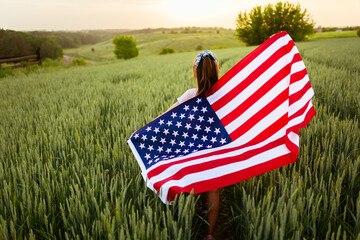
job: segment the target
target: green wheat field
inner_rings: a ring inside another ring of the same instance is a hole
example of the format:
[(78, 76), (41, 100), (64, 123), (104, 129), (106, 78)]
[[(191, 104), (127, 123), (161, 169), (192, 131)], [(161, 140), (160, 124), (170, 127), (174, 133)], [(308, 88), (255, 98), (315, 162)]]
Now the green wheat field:
[[(131, 133), (141, 127), (166, 110), (186, 89), (194, 87), (192, 76), (192, 64), (197, 51), (163, 55), (146, 55), (130, 60), (111, 60), (79, 67), (55, 68), (44, 68), (29, 72), (20, 72), (0, 79), (0, 239), (201, 239), (200, 230), (204, 217), (198, 211), (199, 195), (180, 194), (172, 206), (164, 205), (156, 195), (147, 188), (141, 176), (139, 167), (126, 142)], [(221, 232), (222, 239), (360, 239), (360, 38), (344, 38), (340, 39), (318, 39), (296, 43), (304, 60), (315, 94), (313, 101), (317, 113), (308, 126), (300, 131), (300, 146), (299, 159), (295, 163), (225, 188), (221, 190), (220, 221), (215, 231)], [(221, 62), (221, 76), (256, 47), (239, 47), (213, 50)]]

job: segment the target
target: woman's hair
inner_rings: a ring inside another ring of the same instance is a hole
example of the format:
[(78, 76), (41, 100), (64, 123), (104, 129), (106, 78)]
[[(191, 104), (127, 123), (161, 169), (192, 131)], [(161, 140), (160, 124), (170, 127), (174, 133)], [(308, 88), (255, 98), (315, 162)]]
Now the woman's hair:
[(218, 62), (214, 60), (211, 56), (207, 55), (202, 58), (198, 64), (198, 66), (194, 63), (193, 67), (194, 77), (197, 81), (198, 89), (198, 95), (202, 94), (209, 90), (218, 80), (219, 76), (219, 67)]

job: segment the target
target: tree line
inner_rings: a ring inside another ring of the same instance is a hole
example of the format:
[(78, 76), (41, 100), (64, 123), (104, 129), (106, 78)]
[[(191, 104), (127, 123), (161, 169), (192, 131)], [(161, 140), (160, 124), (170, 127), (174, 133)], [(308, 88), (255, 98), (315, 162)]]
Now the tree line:
[(36, 49), (39, 48), (41, 49), (41, 57), (55, 59), (63, 56), (63, 51), (61, 46), (53, 40), (49, 38), (45, 37), (35, 36), (27, 33), (9, 30), (0, 29), (0, 58), (7, 58), (21, 56), (31, 55), (36, 53)]

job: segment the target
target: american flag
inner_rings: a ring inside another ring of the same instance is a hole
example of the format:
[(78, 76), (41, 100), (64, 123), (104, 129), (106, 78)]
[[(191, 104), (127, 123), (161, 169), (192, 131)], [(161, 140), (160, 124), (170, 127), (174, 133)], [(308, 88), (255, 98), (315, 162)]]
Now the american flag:
[(285, 32), (281, 32), (271, 37), (239, 62), (230, 70), (207, 92), (189, 100), (157, 118), (133, 134), (128, 143), (139, 164), (148, 187), (157, 192), (163, 202), (171, 202), (180, 192), (190, 192), (199, 193), (227, 186), (247, 179), (293, 162), (297, 160), (299, 144), (299, 129), (305, 127), (315, 114), (311, 99), (314, 93), (311, 87), (305, 66), (294, 43), (289, 35)]

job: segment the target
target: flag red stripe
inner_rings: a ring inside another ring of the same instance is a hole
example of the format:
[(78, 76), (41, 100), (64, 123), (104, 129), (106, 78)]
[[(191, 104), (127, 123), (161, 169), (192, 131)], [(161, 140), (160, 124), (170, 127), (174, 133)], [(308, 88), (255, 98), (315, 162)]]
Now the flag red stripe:
[(148, 172), (147, 176), (150, 179), (155, 176), (161, 173), (168, 168), (174, 165), (189, 161), (216, 155), (218, 155), (233, 151), (253, 145), (270, 136), (279, 131), (287, 122), (287, 114), (285, 114), (270, 126), (268, 127), (263, 131), (255, 137), (255, 138), (243, 145), (231, 148), (226, 149), (216, 150), (213, 152), (207, 153), (202, 155), (191, 157), (189, 158), (176, 161), (161, 165), (154, 169)]
[(245, 89), (255, 80), (261, 75), (283, 56), (289, 53), (294, 45), (295, 44), (291, 41), (286, 45), (285, 45), (277, 50), (276, 52), (265, 61), (245, 79), (235, 87), (228, 92), (222, 97), (215, 102), (211, 104), (211, 105), (215, 112), (217, 111), (224, 106), (238, 95)]
[(217, 167), (226, 165), (246, 160), (256, 155), (271, 149), (279, 146), (284, 143), (284, 138), (280, 138), (262, 147), (250, 150), (236, 156), (231, 157), (223, 158), (219, 160), (215, 160), (198, 164), (196, 164), (183, 168), (173, 175), (165, 179), (154, 184), (154, 188), (158, 191), (162, 185), (171, 180), (178, 180), (189, 174), (200, 172), (215, 168)]
[[(305, 67), (304, 69), (298, 72), (292, 74), (290, 80), (290, 84), (292, 84), (298, 81), (303, 79), (307, 74), (307, 71)], [(301, 58), (299, 54), (297, 54), (300, 59), (297, 61), (301, 61)]]
[(289, 104), (290, 106), (294, 103), (301, 99), (304, 95), (311, 87), (310, 82), (307, 82), (302, 89), (295, 93), (289, 96)]
[(169, 190), (168, 196), (168, 200), (173, 200), (176, 195), (182, 192), (186, 192), (190, 193), (194, 188), (194, 193), (199, 193), (208, 191), (214, 189), (225, 187), (250, 178), (272, 170), (294, 162), (297, 160), (297, 156), (289, 152), (288, 154), (275, 158), (264, 163), (253, 166), (234, 173), (229, 174), (219, 177), (207, 180), (194, 183), (184, 187), (173, 186)]
[(207, 97), (211, 95), (218, 90), (230, 80), (239, 72), (245, 67), (259, 55), (275, 42), (280, 38), (288, 34), (284, 31), (277, 34), (270, 38), (245, 57), (238, 63), (226, 73), (218, 81), (210, 90), (205, 93), (206, 98)]
[(224, 126), (226, 126), (232, 122), (235, 119), (241, 115), (246, 111), (263, 96), (270, 90), (279, 82), (286, 77), (289, 73), (289, 69), (290, 65), (287, 65), (277, 73), (255, 92), (250, 96), (242, 103), (232, 111), (221, 119), (221, 123), (222, 122)]
[(233, 141), (240, 137), (248, 131), (258, 123), (260, 119), (262, 119), (272, 112), (273, 111), (280, 105), (285, 101), (288, 99), (288, 88), (283, 91), (270, 102), (266, 105), (259, 111), (257, 113), (253, 114), (251, 118), (250, 118), (244, 123), (235, 130), (229, 134), (230, 137)]
[(313, 106), (312, 106), (306, 114), (306, 115), (303, 121), (298, 124), (295, 125), (288, 128), (287, 132), (293, 131), (293, 130), (297, 129), (304, 128), (316, 114), (316, 112)]

